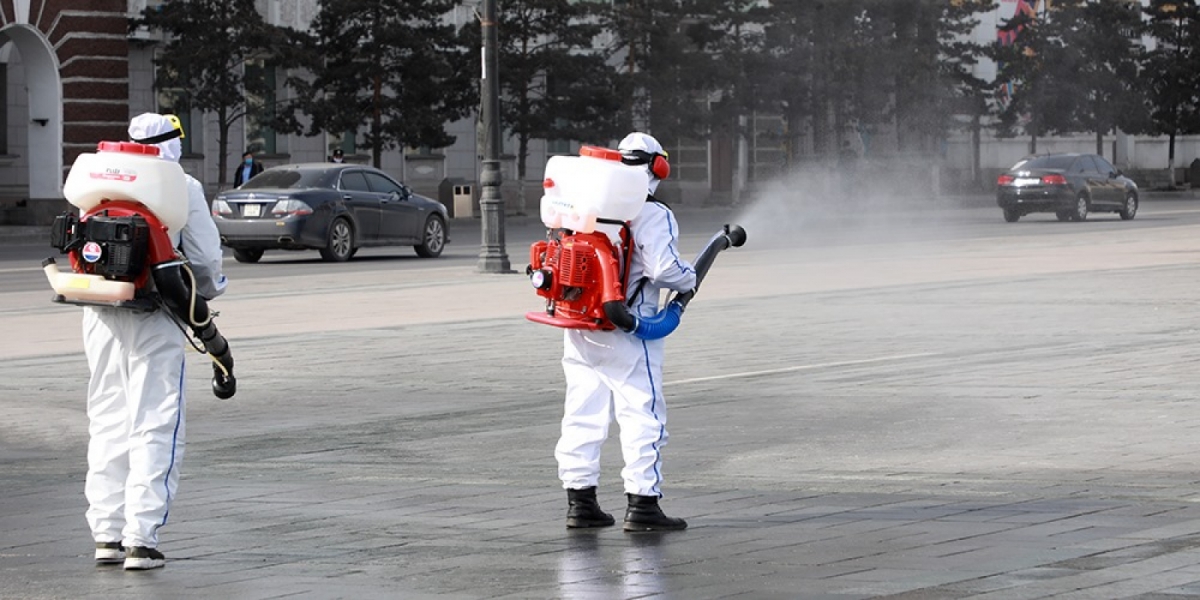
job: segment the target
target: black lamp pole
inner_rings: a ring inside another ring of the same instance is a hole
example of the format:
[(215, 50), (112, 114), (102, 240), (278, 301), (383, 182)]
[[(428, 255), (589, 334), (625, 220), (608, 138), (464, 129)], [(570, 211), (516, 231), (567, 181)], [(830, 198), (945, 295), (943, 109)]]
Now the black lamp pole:
[(480, 206), (481, 210), (482, 245), (477, 268), (479, 272), (498, 273), (512, 272), (505, 248), (504, 221), (504, 202), (500, 188), (502, 180), (499, 160), (501, 145), (499, 114), (499, 91), (496, 16), (495, 0), (482, 0), (481, 30), (483, 45), (481, 84), (481, 117), (484, 136), (482, 167), (480, 180), (481, 186)]

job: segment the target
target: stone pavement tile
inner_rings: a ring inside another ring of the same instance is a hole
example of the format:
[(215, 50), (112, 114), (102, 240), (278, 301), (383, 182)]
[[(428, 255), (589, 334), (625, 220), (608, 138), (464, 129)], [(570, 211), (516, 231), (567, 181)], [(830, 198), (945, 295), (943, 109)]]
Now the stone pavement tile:
[[(1121, 582), (1138, 581), (1139, 593), (1149, 592), (1195, 580), (1196, 574), (1182, 569), (1200, 564), (1200, 552), (1190, 556), (1168, 555), (1091, 570), (1079, 570), (1070, 575), (1024, 584), (1015, 589), (979, 595), (979, 599), (998, 598), (1039, 598), (1081, 590), (1094, 590), (1099, 593), (1108, 593), (1108, 597), (1121, 597), (1121, 594), (1108, 591)], [(1157, 582), (1170, 580), (1169, 585), (1161, 585)]]
[(1123, 538), (1131, 540), (1158, 540), (1176, 538), (1200, 534), (1200, 520), (1190, 519), (1165, 526), (1145, 529), (1120, 536)]
[(932, 590), (921, 590), (917, 592), (940, 592), (957, 594), (960, 598), (1004, 590), (1009, 590), (1033, 582), (1057, 579), (1078, 574), (1081, 570), (1056, 567), (1039, 567), (1028, 568), (1011, 570), (998, 575), (991, 575), (940, 586)]
[(862, 594), (874, 597), (901, 593), (913, 590), (921, 590), (986, 575), (987, 571), (983, 569), (972, 571), (955, 571), (933, 572), (918, 570), (879, 568), (849, 574), (828, 579), (830, 583), (836, 583), (844, 586), (840, 591), (849, 594)]
[(351, 582), (339, 582), (334, 589), (330, 589), (330, 580), (294, 575), (279, 575), (209, 586), (195, 590), (187, 590), (181, 598), (193, 598), (207, 600), (214, 598), (226, 598), (240, 600), (262, 600), (282, 598), (305, 600), (392, 600), (399, 598), (417, 600), (477, 600), (479, 596), (467, 594), (424, 593), (398, 581), (384, 585), (370, 584), (358, 584)]
[(1155, 573), (1153, 577), (1133, 579), (1104, 584), (1091, 589), (1087, 588), (1059, 593), (1049, 596), (1057, 600), (1089, 600), (1095, 598), (1129, 598), (1151, 593), (1160, 592), (1168, 589), (1191, 585), (1200, 583), (1200, 577), (1196, 573), (1182, 570), (1173, 570), (1165, 572)]

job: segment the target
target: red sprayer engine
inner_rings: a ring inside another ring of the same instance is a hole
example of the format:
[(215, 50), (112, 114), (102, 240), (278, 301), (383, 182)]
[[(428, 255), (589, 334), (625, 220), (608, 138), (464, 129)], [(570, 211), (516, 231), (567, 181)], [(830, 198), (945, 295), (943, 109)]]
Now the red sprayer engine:
[[(564, 328), (589, 329), (615, 329), (605, 313), (605, 304), (611, 302), (623, 303), (625, 299), (624, 276), (628, 269), (628, 252), (619, 252), (605, 232), (572, 233), (568, 230), (552, 230), (548, 240), (535, 242), (530, 249), (530, 262), (527, 272), (538, 295), (546, 299), (546, 310), (542, 312), (530, 312), (526, 315), (529, 320)], [(628, 239), (628, 229), (623, 229), (622, 242)], [(626, 260), (619, 269), (618, 260), (623, 254)], [(630, 241), (622, 244), (624, 248), (630, 247)]]
[(60, 271), (53, 257), (43, 260), (42, 267), (55, 293), (54, 302), (152, 312), (164, 307), (181, 326), (189, 328), (214, 363), (213, 393), (220, 398), (231, 398), (236, 390), (233, 360), (226, 340), (215, 327), (206, 299), (197, 293), (193, 275), (185, 257), (177, 252), (171, 237), (187, 223), (189, 207), (186, 176), (179, 164), (161, 159), (157, 146), (125, 142), (101, 142), (96, 153), (82, 153), (73, 165), (63, 189), (65, 198), (82, 212), (80, 216), (68, 212), (56, 218), (51, 231), (51, 245), (68, 255), (71, 271)]
[(584, 145), (578, 157), (554, 156), (547, 164), (541, 208), (542, 219), (548, 230), (547, 240), (535, 242), (530, 249), (530, 262), (526, 271), (538, 295), (545, 299), (546, 310), (525, 314), (530, 321), (568, 329), (606, 330), (621, 329), (643, 339), (658, 339), (670, 334), (678, 326), (681, 317), (719, 252), (745, 244), (746, 232), (738, 225), (726, 225), (716, 233), (696, 259), (696, 289), (674, 296), (655, 316), (643, 317), (632, 314), (626, 305), (626, 286), (633, 244), (628, 221), (636, 217), (646, 199), (649, 177), (648, 169), (638, 164), (625, 164), (619, 151)]
[(548, 227), (547, 239), (533, 244), (530, 250), (530, 262), (526, 271), (538, 295), (546, 300), (546, 310), (526, 313), (528, 320), (563, 328), (612, 330), (616, 327), (606, 312), (625, 300), (625, 282), (632, 243), (627, 222), (636, 216), (646, 198), (649, 175), (644, 167), (623, 165), (619, 151), (585, 145), (578, 156), (554, 156), (547, 163), (541, 209), (542, 222)]

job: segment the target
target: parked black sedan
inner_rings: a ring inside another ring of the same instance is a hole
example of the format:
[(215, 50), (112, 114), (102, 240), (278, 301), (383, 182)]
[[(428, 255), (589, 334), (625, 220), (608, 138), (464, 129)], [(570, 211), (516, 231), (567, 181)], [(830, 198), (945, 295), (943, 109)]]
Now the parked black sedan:
[(1052, 154), (1024, 158), (997, 179), (997, 201), (1007, 222), (1017, 222), (1021, 216), (1036, 212), (1054, 212), (1060, 221), (1084, 221), (1090, 212), (1116, 212), (1124, 220), (1133, 219), (1137, 212), (1139, 203), (1137, 183), (1123, 175), (1104, 158), (1094, 154)]
[(212, 211), (223, 245), (233, 249), (236, 261), (250, 263), (257, 262), (268, 249), (317, 249), (326, 261), (347, 261), (360, 247), (412, 245), (420, 257), (439, 257), (448, 241), (447, 210), (441, 203), (415, 193), (380, 170), (368, 166), (336, 163), (307, 163), (278, 166), (266, 170), (238, 188), (219, 193), (212, 204)]

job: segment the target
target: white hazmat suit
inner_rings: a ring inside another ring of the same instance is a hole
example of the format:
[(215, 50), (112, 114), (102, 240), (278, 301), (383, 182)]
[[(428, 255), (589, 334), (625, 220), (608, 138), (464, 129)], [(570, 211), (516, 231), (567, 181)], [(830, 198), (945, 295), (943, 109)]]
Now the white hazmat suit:
[[(88, 469), (85, 490), (89, 506), (86, 517), (96, 543), (120, 543), (125, 547), (157, 548), (157, 530), (165, 523), (176, 491), (184, 445), (185, 423), (185, 335), (163, 309), (147, 314), (124, 309), (84, 307), (83, 337), (90, 373), (87, 408), (89, 423)], [(201, 183), (188, 175), (187, 184), (189, 208), (187, 223), (171, 240), (187, 257), (200, 295), (211, 299), (225, 290), (219, 234), (210, 214)], [(175, 126), (167, 117), (147, 112), (131, 120), (128, 132), (132, 140), (139, 140), (170, 132)], [(163, 159), (178, 162), (182, 151), (178, 137), (157, 144)]]
[[(562, 486), (567, 490), (597, 487), (600, 471), (600, 451), (614, 415), (620, 429), (620, 440), (625, 466), (621, 473), (626, 494), (661, 497), (661, 450), (667, 442), (667, 413), (662, 391), (663, 339), (643, 340), (621, 330), (597, 331), (567, 329), (564, 336), (564, 355), (562, 361), (567, 387), (561, 433), (555, 452)], [(646, 201), (630, 225), (634, 245), (626, 286), (633, 312), (642, 318), (657, 314), (661, 289), (685, 292), (696, 287), (696, 271), (689, 262), (680, 257), (677, 247), (679, 228), (670, 207), (655, 201)], [(639, 150), (654, 154), (664, 154), (661, 145), (648, 134), (632, 133), (617, 146), (620, 151)], [(648, 190), (652, 195), (659, 183), (652, 175)]]

